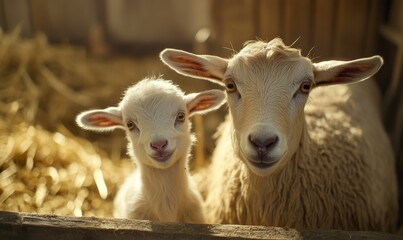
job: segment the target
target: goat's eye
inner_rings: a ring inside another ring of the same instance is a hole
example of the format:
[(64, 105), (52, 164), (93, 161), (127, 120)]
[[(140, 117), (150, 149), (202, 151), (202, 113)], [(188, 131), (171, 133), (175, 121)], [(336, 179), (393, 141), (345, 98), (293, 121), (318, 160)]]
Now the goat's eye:
[(176, 120), (179, 122), (184, 122), (186, 118), (186, 116), (184, 112), (179, 112), (177, 115)]
[(235, 82), (230, 78), (225, 80), (224, 81), (225, 87), (228, 93), (229, 92), (233, 92), (237, 90), (237, 88)]
[(312, 87), (312, 80), (307, 80), (303, 82), (300, 86), (300, 91), (303, 93), (309, 93)]
[(129, 130), (134, 130), (132, 129), (136, 128), (136, 124), (131, 120), (129, 120), (128, 122), (127, 120), (126, 126), (127, 126)]

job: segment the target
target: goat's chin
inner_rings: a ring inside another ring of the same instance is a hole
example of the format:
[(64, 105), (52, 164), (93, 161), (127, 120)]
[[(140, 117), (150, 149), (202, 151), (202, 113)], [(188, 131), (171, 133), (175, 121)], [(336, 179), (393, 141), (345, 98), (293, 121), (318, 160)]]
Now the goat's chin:
[(163, 162), (158, 161), (154, 159), (151, 159), (150, 164), (148, 164), (155, 168), (160, 169), (165, 169), (169, 168), (173, 165), (174, 165), (177, 160), (178, 159), (176, 159), (172, 157), (171, 158)]
[(264, 161), (258, 160), (255, 158), (246, 154), (244, 154), (241, 150), (240, 152), (240, 156), (242, 160), (246, 165), (251, 172), (261, 177), (269, 176), (272, 173), (276, 170), (277, 170), (279, 166), (282, 161), (282, 157), (267, 157)]
[(159, 156), (155, 154), (146, 154), (146, 156), (145, 156), (147, 159), (146, 164), (151, 167), (159, 169), (166, 169), (172, 166), (177, 160), (176, 152), (175, 150), (173, 151)]

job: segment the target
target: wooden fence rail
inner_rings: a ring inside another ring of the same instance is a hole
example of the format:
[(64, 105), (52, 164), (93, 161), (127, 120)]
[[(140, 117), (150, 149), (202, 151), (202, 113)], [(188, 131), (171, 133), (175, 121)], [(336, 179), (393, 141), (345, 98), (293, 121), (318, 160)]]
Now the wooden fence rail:
[(25, 239), (23, 240), (38, 239), (44, 240), (53, 239), (73, 240), (86, 239), (109, 240), (143, 239), (152, 240), (190, 239), (194, 240), (201, 239), (297, 239), (311, 240), (316, 239), (353, 240), (366, 239), (380, 240), (403, 239), (403, 236), (389, 234), (385, 233), (356, 231), (322, 230), (299, 230), (287, 228), (257, 226), (237, 225), (220, 225), (216, 224), (212, 225), (208, 224), (201, 225), (189, 224), (161, 223), (142, 220), (120, 219), (108, 219), (76, 217), (66, 217), (62, 216), (7, 212), (0, 212), (0, 238), (3, 240)]

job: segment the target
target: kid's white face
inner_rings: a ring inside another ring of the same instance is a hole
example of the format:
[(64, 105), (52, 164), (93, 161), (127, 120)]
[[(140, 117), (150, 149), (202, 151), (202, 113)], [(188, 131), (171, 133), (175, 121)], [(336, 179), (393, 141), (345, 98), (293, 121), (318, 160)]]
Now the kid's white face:
[(193, 93), (186, 95), (177, 87), (168, 81), (145, 79), (127, 90), (123, 98), (118, 107), (110, 107), (103, 109), (90, 110), (79, 114), (76, 119), (77, 124), (84, 129), (102, 132), (103, 131), (111, 131), (118, 128), (126, 131), (129, 142), (128, 149), (130, 155), (139, 161), (150, 166), (158, 168), (166, 168), (172, 166), (178, 159), (187, 157), (192, 140), (192, 136), (190, 133), (190, 126), (189, 117), (195, 114), (203, 114), (214, 110), (220, 107), (225, 101), (225, 95), (223, 91), (217, 90), (211, 90), (198, 93)]
[(148, 105), (137, 104), (135, 108), (127, 109), (123, 114), (123, 119), (127, 133), (128, 138), (133, 150), (130, 154), (144, 164), (157, 168), (163, 169), (172, 166), (180, 157), (187, 156), (187, 152), (191, 143), (190, 129), (189, 125), (188, 114), (184, 103), (180, 104), (172, 101), (159, 101), (156, 108), (148, 106), (144, 108), (142, 106)]

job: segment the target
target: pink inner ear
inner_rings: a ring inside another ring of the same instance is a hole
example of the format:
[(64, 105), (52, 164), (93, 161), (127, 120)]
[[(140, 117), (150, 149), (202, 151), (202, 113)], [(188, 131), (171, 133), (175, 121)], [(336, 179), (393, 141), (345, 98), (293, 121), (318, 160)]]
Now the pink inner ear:
[(315, 83), (315, 86), (322, 86), (335, 84), (340, 83), (349, 83), (354, 82), (354, 78), (359, 77), (360, 74), (364, 73), (369, 70), (371, 66), (367, 64), (363, 65), (357, 65), (349, 67), (344, 68), (335, 76), (333, 78), (326, 81), (322, 81), (318, 82)]
[(210, 78), (218, 80), (220, 80), (222, 79), (214, 75), (209, 73), (210, 72), (200, 71), (184, 70), (185, 72), (190, 74), (199, 76), (203, 77)]
[(201, 103), (200, 103), (196, 105), (196, 106), (191, 109), (191, 112), (199, 110), (203, 110), (211, 106), (213, 104), (209, 103), (203, 103), (205, 102)]
[(215, 104), (215, 99), (217, 98), (210, 96), (204, 96), (202, 100), (191, 109), (190, 112), (198, 111), (199, 110), (203, 110), (208, 108)]
[(184, 56), (170, 56), (172, 57), (168, 57), (173, 61), (176, 62), (189, 63), (202, 66), (200, 63), (192, 58)]
[(101, 114), (96, 114), (89, 116), (87, 119), (88, 122), (95, 126), (115, 126), (120, 125), (120, 124), (110, 120), (111, 119), (106, 118)]
[(207, 70), (206, 69), (204, 65), (197, 61), (192, 58), (184, 56), (171, 56), (170, 59), (175, 62), (179, 63), (183, 63), (183, 65), (179, 66), (183, 71), (192, 75), (215, 79), (217, 80), (221, 80), (222, 79), (212, 74)]
[(370, 68), (370, 66), (366, 65), (357, 65), (353, 67), (344, 68), (337, 76), (338, 77), (355, 77), (360, 74), (369, 70)]
[(196, 64), (190, 63), (192, 64), (182, 64), (180, 67), (184, 69), (190, 69), (199, 70), (204, 72), (206, 71), (204, 67), (202, 67), (204, 66), (200, 64)]

